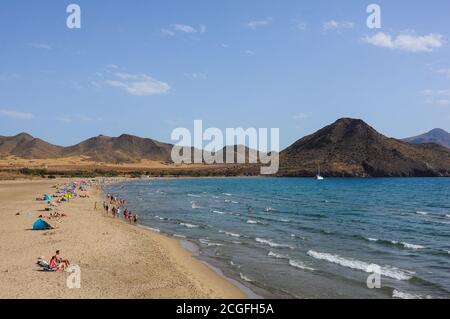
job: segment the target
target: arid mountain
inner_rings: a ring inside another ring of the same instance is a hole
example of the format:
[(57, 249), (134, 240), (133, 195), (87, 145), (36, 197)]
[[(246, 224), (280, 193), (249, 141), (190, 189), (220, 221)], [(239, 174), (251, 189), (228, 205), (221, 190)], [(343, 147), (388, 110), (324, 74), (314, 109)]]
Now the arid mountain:
[[(450, 149), (436, 144), (412, 144), (384, 136), (361, 120), (343, 118), (311, 135), (304, 137), (280, 153), (280, 167), (279, 176), (314, 176), (320, 164), (322, 174), (326, 177), (335, 176), (450, 176)], [(173, 145), (159, 142), (154, 140), (128, 135), (122, 135), (118, 137), (96, 136), (71, 147), (61, 147), (50, 144), (27, 134), (23, 133), (13, 137), (0, 137), (0, 158), (12, 156), (28, 159), (53, 159), (79, 157), (84, 161), (103, 162), (109, 165), (116, 164), (137, 163), (143, 160), (166, 162), (171, 162), (171, 153)], [(250, 156), (248, 148), (240, 145), (228, 147), (234, 158), (238, 154), (245, 154), (247, 164)], [(254, 165), (233, 165), (240, 174), (256, 174), (258, 164)], [(226, 153), (224, 149), (224, 159)]]
[(244, 145), (229, 145), (222, 148), (223, 158), (224, 163), (225, 163), (227, 162), (227, 158), (232, 159), (234, 163), (238, 163), (238, 161), (242, 162), (243, 159), (245, 163), (257, 163), (258, 161), (258, 152), (255, 150), (248, 147)]
[(280, 153), (280, 175), (291, 176), (314, 176), (320, 163), (322, 175), (329, 176), (450, 176), (450, 149), (434, 144), (415, 145), (384, 136), (362, 121), (357, 119), (343, 118), (311, 135), (304, 137)]
[(418, 144), (433, 143), (441, 145), (450, 148), (450, 133), (442, 129), (436, 128), (424, 134), (417, 136), (409, 138), (404, 139), (403, 141), (414, 144)]
[(83, 156), (88, 158), (93, 161), (111, 163), (130, 163), (137, 162), (142, 159), (158, 161), (170, 161), (171, 155), (172, 145), (159, 142), (151, 139), (147, 139), (129, 135), (122, 135), (119, 137), (111, 137), (101, 136), (91, 138), (76, 145), (68, 147), (62, 147), (50, 144), (42, 140), (25, 133), (12, 137), (0, 137), (0, 157), (13, 156), (30, 159), (50, 159), (62, 157)]
[(118, 137), (109, 137), (101, 135), (96, 137), (91, 138), (76, 145), (68, 147), (63, 149), (62, 156), (66, 157), (71, 156), (86, 156), (95, 161), (113, 163), (129, 163), (136, 162), (142, 159), (161, 161), (171, 161), (171, 155), (172, 145), (163, 143), (150, 139), (124, 134)]
[(6, 137), (0, 136), (0, 156), (6, 156), (11, 155), (23, 158), (31, 159), (35, 159), (54, 158), (58, 157), (62, 149), (61, 147), (54, 145), (48, 143), (40, 139), (34, 137), (26, 133), (21, 133), (17, 135), (12, 137)]

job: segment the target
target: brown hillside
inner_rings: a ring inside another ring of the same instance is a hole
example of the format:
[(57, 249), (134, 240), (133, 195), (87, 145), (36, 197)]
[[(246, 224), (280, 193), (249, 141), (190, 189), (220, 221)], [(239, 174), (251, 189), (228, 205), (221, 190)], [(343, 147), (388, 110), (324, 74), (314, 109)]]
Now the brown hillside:
[(40, 139), (34, 137), (26, 133), (22, 133), (12, 137), (0, 137), (0, 155), (2, 156), (13, 155), (18, 157), (30, 159), (33, 158), (37, 159), (50, 158), (55, 158), (59, 156), (62, 149), (62, 147), (50, 144)]
[(347, 118), (343, 118), (311, 135), (302, 138), (280, 153), (280, 161), (281, 165), (280, 174), (290, 176), (313, 176), (317, 171), (317, 166), (320, 164), (323, 175), (328, 176), (450, 176), (450, 150), (441, 146), (433, 144), (413, 145), (391, 138), (386, 137), (381, 134), (361, 120)]
[(150, 139), (124, 134), (118, 137), (109, 137), (101, 135), (97, 137), (91, 138), (76, 145), (63, 149), (63, 157), (76, 156), (86, 156), (95, 161), (111, 163), (131, 163), (140, 161), (141, 159), (159, 161), (171, 161), (171, 155), (172, 145), (163, 143)]

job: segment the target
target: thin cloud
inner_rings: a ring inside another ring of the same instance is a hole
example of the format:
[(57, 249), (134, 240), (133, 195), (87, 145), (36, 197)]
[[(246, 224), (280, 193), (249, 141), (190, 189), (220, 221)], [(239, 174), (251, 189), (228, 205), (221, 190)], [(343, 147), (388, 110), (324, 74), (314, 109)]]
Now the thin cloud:
[(450, 89), (445, 89), (437, 90), (427, 89), (420, 92), (420, 93), (426, 96), (446, 96), (450, 97)]
[(27, 45), (34, 48), (47, 50), (51, 50), (53, 48), (49, 45), (44, 43), (28, 43)]
[(253, 55), (256, 53), (253, 51), (248, 49), (244, 51), (245, 54), (249, 55)]
[(302, 31), (305, 31), (307, 28), (307, 24), (304, 22), (300, 20), (296, 19), (293, 19), (291, 20), (294, 25), (295, 29)]
[(200, 25), (197, 27), (185, 24), (180, 24), (176, 23), (178, 24), (172, 24), (167, 28), (163, 28), (161, 31), (162, 35), (172, 37), (176, 35), (176, 33), (193, 34), (202, 34), (206, 32), (208, 28), (204, 25)]
[(420, 92), (420, 93), (426, 97), (426, 99), (425, 103), (427, 104), (439, 106), (450, 106), (450, 89), (445, 89), (437, 90), (427, 89)]
[(170, 87), (167, 83), (157, 80), (152, 77), (145, 74), (114, 73), (113, 78), (103, 82), (107, 85), (125, 90), (128, 94), (139, 96), (148, 96), (165, 94), (170, 91)]
[(73, 119), (69, 117), (64, 116), (62, 117), (58, 117), (55, 119), (61, 122), (66, 123), (68, 124), (73, 122)]
[(196, 80), (203, 80), (207, 79), (207, 75), (204, 73), (199, 73), (193, 72), (195, 73), (185, 73), (185, 76), (191, 79)]
[[(84, 122), (84, 123), (88, 122), (92, 122), (96, 120), (96, 119), (90, 117), (85, 115), (79, 114), (75, 115), (67, 115), (56, 117), (56, 120), (61, 121), (59, 122), (68, 123), (66, 124), (77, 122), (77, 123)], [(98, 122), (101, 119), (97, 119)]]
[(355, 25), (354, 24), (353, 22), (347, 21), (342, 21), (330, 20), (328, 21), (323, 23), (323, 30), (326, 31), (337, 31), (339, 32), (345, 29), (353, 29)]
[(0, 116), (2, 116), (17, 120), (31, 120), (35, 118), (35, 115), (31, 113), (15, 111), (15, 110), (0, 109)]
[(92, 86), (97, 87), (101, 87), (101, 83), (97, 81), (92, 81), (90, 82)]
[(259, 20), (247, 22), (246, 25), (250, 28), (254, 30), (260, 27), (267, 26), (271, 23), (273, 19), (272, 17), (269, 17), (263, 20)]
[(450, 106), (450, 100), (448, 99), (441, 99), (436, 101), (436, 105), (441, 106)]
[(440, 74), (444, 74), (445, 76), (450, 77), (450, 69), (440, 69), (436, 71), (436, 72)]
[(189, 25), (177, 24), (173, 24), (170, 26), (174, 29), (173, 30), (186, 33), (195, 33), (198, 31), (195, 28)]
[(305, 113), (298, 113), (294, 115), (293, 114), (292, 119), (297, 120), (301, 120), (305, 119), (309, 117), (309, 115)]
[(425, 102), (428, 104), (438, 106), (450, 106), (450, 99), (438, 99), (436, 100), (426, 100)]
[(422, 36), (418, 36), (410, 34), (400, 34), (396, 36), (391, 36), (390, 34), (379, 32), (372, 36), (366, 36), (363, 40), (367, 43), (379, 47), (387, 48), (395, 50), (400, 50), (412, 52), (431, 52), (435, 49), (441, 48), (444, 43), (442, 35), (438, 34), (430, 34)]
[(175, 32), (171, 30), (167, 29), (162, 29), (161, 31), (162, 35), (171, 37), (175, 36)]

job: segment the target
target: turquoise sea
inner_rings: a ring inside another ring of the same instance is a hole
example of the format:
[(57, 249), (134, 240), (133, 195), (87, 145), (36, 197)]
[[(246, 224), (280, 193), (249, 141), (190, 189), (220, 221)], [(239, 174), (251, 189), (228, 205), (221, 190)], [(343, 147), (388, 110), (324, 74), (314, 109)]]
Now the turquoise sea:
[[(198, 245), (200, 258), (219, 268), (229, 277), (234, 278), (263, 296), (305, 298), (450, 298), (450, 178), (392, 178), (366, 179), (338, 178), (321, 181), (303, 178), (218, 178), (214, 179), (188, 179), (140, 180), (107, 186), (104, 192), (117, 194), (128, 201), (128, 208), (140, 215), (140, 223), (153, 231), (159, 231)], [(380, 266), (381, 288), (367, 288), (368, 266), (373, 264)]]

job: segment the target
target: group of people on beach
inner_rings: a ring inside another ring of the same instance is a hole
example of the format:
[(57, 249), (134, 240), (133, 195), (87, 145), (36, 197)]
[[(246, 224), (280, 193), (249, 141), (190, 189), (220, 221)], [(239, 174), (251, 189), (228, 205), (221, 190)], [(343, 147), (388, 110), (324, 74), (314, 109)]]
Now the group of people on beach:
[(55, 270), (65, 270), (70, 264), (69, 260), (67, 259), (62, 258), (60, 255), (60, 251), (58, 250), (57, 250), (55, 255), (51, 258), (49, 263), (50, 269)]
[[(61, 222), (61, 217), (68, 217), (65, 213), (61, 212), (62, 207), (61, 205), (65, 202), (69, 202), (70, 199), (78, 197), (81, 198), (89, 198), (88, 187), (92, 186), (94, 181), (93, 180), (73, 181), (59, 185), (52, 186), (57, 190), (52, 195), (46, 194), (35, 199), (39, 201), (43, 201), (47, 203), (47, 207), (42, 210), (45, 211), (38, 216), (38, 220), (45, 220), (43, 219), (54, 220)], [(66, 270), (70, 265), (69, 260), (61, 257), (58, 249), (49, 261), (44, 259), (44, 257), (39, 257), (37, 264), (45, 271), (51, 271)], [(36, 230), (41, 230), (44, 228), (36, 228)]]
[(67, 269), (70, 265), (69, 259), (65, 259), (60, 256), (60, 251), (58, 250), (57, 249), (55, 255), (52, 256), (49, 262), (45, 261), (43, 257), (39, 257), (37, 263), (44, 271), (63, 271)]
[(117, 196), (109, 194), (107, 194), (107, 201), (103, 201), (103, 209), (107, 214), (111, 213), (114, 218), (119, 217), (123, 214), (123, 218), (129, 222), (132, 223), (136, 224), (138, 221), (138, 215), (134, 213), (134, 214), (129, 211), (126, 207), (126, 200), (122, 199)]

